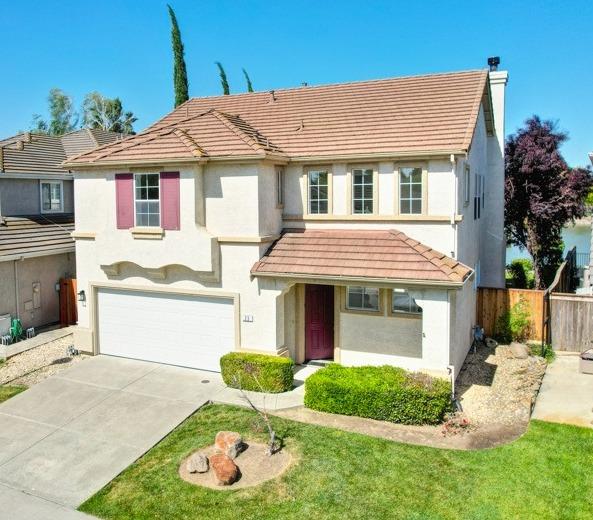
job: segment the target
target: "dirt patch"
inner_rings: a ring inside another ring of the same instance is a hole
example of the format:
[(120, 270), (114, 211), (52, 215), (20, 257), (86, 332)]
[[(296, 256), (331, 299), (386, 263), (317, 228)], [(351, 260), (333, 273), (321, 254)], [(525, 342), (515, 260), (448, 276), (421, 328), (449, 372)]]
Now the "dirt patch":
[(476, 352), (470, 351), (456, 382), (456, 394), (466, 416), (478, 427), (502, 425), (506, 426), (527, 425), (547, 366), (545, 360), (538, 356), (529, 356), (524, 359), (513, 358), (506, 346), (501, 345), (495, 348), (479, 347)]
[(31, 386), (87, 358), (87, 355), (68, 356), (67, 349), (73, 345), (73, 334), (54, 340), (16, 355), (10, 358), (0, 365), (0, 384), (9, 384)]
[[(223, 491), (253, 487), (278, 477), (286, 471), (293, 461), (292, 456), (284, 449), (271, 456), (266, 455), (267, 445), (248, 441), (246, 449), (234, 460), (240, 471), (240, 478), (230, 486), (222, 486), (217, 484), (212, 468), (206, 473), (189, 473), (185, 467), (189, 456), (182, 461), (179, 470), (179, 474), (182, 479), (193, 484)], [(216, 449), (213, 445), (196, 452), (207, 456), (216, 453)]]

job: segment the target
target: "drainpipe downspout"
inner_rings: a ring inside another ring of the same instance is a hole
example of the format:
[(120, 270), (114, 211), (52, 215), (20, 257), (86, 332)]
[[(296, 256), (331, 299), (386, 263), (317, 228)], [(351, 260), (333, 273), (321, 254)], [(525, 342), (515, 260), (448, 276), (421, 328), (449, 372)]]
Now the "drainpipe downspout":
[(20, 289), (19, 287), (18, 270), (18, 266), (17, 262), (20, 260), (15, 260), (13, 261), (14, 269), (14, 275), (15, 297), (16, 317), (20, 319), (20, 313), (19, 308), (20, 310), (19, 293)]
[(450, 221), (453, 232), (452, 248), (451, 253), (452, 258), (456, 259), (457, 257), (458, 240), (457, 233), (456, 216), (458, 213), (459, 182), (458, 177), (456, 173), (456, 159), (454, 154), (450, 155), (451, 168), (451, 172), (453, 176), (454, 180), (453, 187), (453, 212), (451, 216), (451, 221)]

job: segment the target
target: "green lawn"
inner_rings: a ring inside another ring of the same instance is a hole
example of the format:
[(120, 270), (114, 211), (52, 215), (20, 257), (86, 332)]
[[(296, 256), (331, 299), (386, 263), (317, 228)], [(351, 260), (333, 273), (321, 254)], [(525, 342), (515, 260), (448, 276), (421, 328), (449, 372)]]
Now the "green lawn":
[(7, 400), (12, 397), (23, 391), (27, 388), (26, 386), (14, 385), (6, 385), (4, 386), (0, 386), (0, 403)]
[(210, 444), (218, 430), (237, 430), (247, 437), (264, 439), (263, 434), (253, 432), (254, 414), (248, 410), (229, 406), (211, 405), (197, 412), (148, 453), (81, 506), (80, 510), (108, 519), (283, 519), (371, 519), (396, 518), (421, 520), (436, 519), (589, 519), (593, 517), (593, 430), (533, 421), (527, 434), (512, 444), (490, 450), (466, 452), (412, 446), (361, 435), (274, 418), (276, 432), (284, 439), (285, 447), (297, 455), (299, 462), (280, 478), (255, 488), (225, 492), (196, 487), (181, 480), (177, 474), (179, 462), (193, 450)]

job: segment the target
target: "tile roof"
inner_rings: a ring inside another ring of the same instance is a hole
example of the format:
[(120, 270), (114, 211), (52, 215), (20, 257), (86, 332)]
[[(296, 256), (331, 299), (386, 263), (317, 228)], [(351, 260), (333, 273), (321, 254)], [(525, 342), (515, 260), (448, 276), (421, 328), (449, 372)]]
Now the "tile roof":
[(0, 261), (21, 257), (50, 255), (59, 252), (65, 252), (74, 251), (74, 240), (70, 237), (74, 227), (74, 216), (70, 214), (42, 216), (3, 217), (0, 223)]
[(20, 133), (0, 141), (0, 173), (28, 173), (61, 174), (68, 173), (67, 169), (62, 166), (62, 162), (68, 157), (115, 141), (122, 138), (122, 134), (100, 130), (80, 129), (61, 136), (56, 136), (27, 132)]
[[(487, 70), (408, 77), (222, 96), (191, 99), (141, 133), (125, 140), (69, 159), (66, 163), (73, 165), (176, 159), (183, 160), (196, 158), (195, 147), (199, 148), (201, 157), (218, 158), (272, 154), (281, 154), (289, 158), (300, 158), (399, 153), (446, 153), (464, 151), (470, 146), (481, 103), (486, 100), (485, 109), (489, 114)], [(182, 136), (176, 134), (174, 130), (182, 131)]]
[(462, 284), (472, 272), (469, 267), (430, 248), (396, 230), (367, 230), (307, 229), (307, 230), (287, 230), (253, 267), (251, 272), (254, 276), (315, 277), (339, 279), (399, 281), (430, 284), (434, 283), (456, 285)]

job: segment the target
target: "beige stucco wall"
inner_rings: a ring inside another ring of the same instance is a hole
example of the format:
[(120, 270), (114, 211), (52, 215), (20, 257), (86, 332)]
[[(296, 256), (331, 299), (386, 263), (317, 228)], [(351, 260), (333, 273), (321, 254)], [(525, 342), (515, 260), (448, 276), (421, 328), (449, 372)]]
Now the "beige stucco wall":
[[(0, 314), (9, 314), (13, 317), (19, 317), (24, 327), (37, 327), (59, 321), (59, 292), (55, 290), (55, 286), (62, 277), (75, 277), (75, 261), (73, 252), (56, 255), (39, 257), (0, 263)], [(39, 283), (40, 291), (38, 300), (33, 293), (33, 283)], [(17, 295), (15, 291), (15, 263), (18, 282), (18, 310), (17, 307)]]

